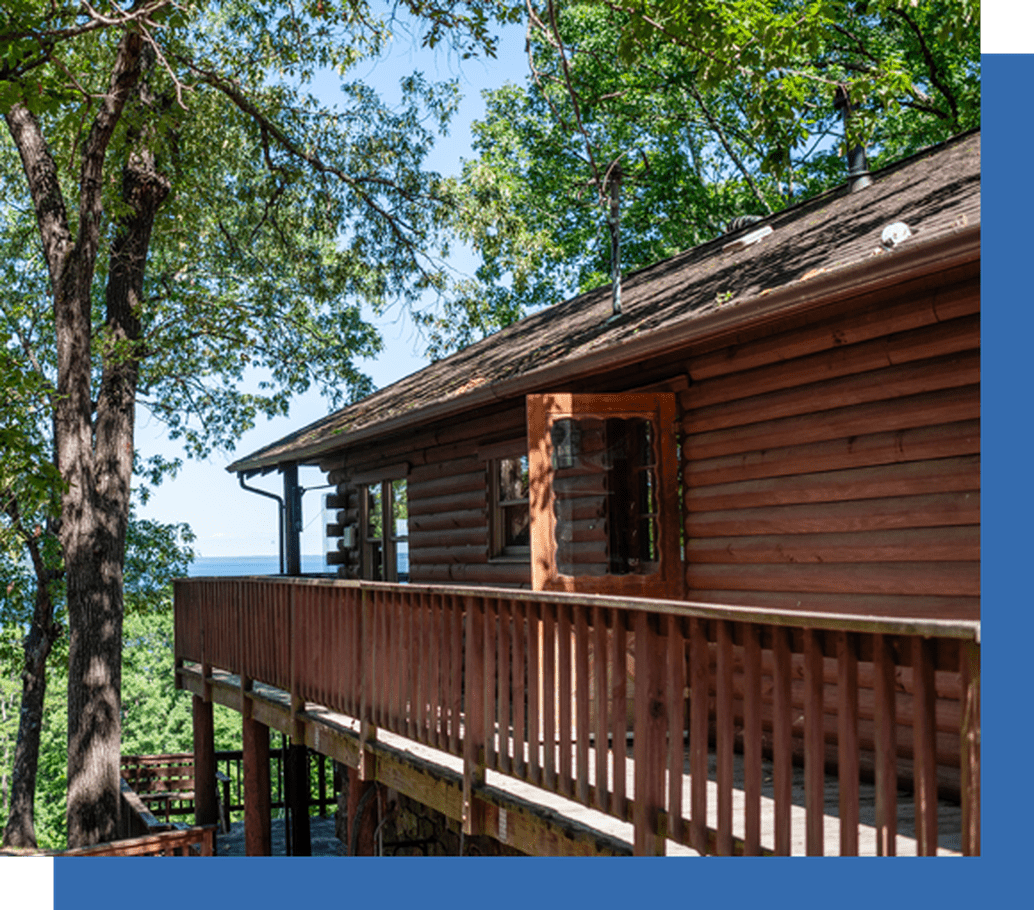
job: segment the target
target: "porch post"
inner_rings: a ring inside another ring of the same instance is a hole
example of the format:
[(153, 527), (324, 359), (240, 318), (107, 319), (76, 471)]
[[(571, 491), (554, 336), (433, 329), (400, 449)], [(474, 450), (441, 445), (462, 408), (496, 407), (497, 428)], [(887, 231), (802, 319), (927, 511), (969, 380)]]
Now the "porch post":
[(271, 856), (271, 804), (269, 758), (269, 727), (245, 715), (242, 726), (245, 821), (245, 852), (247, 856)]
[(378, 810), (375, 789), (377, 785), (374, 781), (362, 780), (357, 769), (349, 768), (347, 772), (348, 782), (347, 814), (348, 818), (347, 831), (348, 838), (347, 849), (348, 856), (371, 856), (376, 855), (374, 836), (378, 822)]
[(298, 481), (298, 464), (288, 464), (283, 466), (284, 506), (286, 514), (284, 526), (286, 562), (285, 573), (290, 576), (301, 575), (300, 537), (303, 526), (301, 509), (302, 501), (302, 493)]
[(312, 856), (309, 810), (309, 783), (307, 749), (304, 743), (300, 744), (293, 742), (288, 749), (286, 776), (286, 796), (289, 806), (292, 829), (292, 856)]
[(214, 741), (213, 705), (196, 694), (192, 699), (195, 782), (195, 825), (214, 824), (218, 822), (218, 806), (216, 786), (216, 766)]

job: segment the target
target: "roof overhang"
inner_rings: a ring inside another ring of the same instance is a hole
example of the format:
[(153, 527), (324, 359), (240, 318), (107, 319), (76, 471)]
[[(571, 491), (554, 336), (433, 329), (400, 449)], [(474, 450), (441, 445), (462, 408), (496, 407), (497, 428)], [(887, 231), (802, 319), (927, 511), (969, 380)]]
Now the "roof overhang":
[(262, 450), (231, 464), (226, 470), (249, 475), (268, 472), (286, 464), (314, 464), (335, 451), (452, 417), (468, 411), (569, 382), (573, 375), (591, 375), (607, 369), (620, 369), (653, 357), (661, 356), (709, 337), (822, 306), (852, 297), (871, 294), (915, 278), (940, 272), (980, 260), (980, 224), (967, 225), (925, 240), (916, 239), (891, 252), (830, 270), (807, 280), (800, 280), (701, 315), (688, 314), (684, 319), (641, 334), (618, 345), (562, 359), (506, 379), (483, 385), (450, 399), (340, 435), (301, 446), (293, 450), (263, 456)]

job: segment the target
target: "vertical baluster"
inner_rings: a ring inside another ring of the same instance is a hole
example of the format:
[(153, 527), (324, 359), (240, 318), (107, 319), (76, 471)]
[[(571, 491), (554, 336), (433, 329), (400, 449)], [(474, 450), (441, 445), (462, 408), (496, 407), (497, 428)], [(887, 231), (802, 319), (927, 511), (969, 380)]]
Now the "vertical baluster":
[(463, 665), (466, 671), (465, 688), (463, 695), (463, 712), (466, 722), (463, 734), (463, 797), (462, 830), (467, 835), (481, 834), (484, 827), (483, 803), (476, 799), (476, 790), (484, 784), (486, 745), (484, 738), (486, 709), (485, 646), (485, 629), (486, 621), (484, 603), (481, 598), (466, 597), (463, 602), (465, 641)]
[(895, 663), (889, 639), (881, 634), (876, 634), (874, 641), (875, 763), (877, 853), (883, 856), (896, 855), (897, 814), (896, 725), (896, 702)]
[(513, 636), (513, 658), (511, 666), (514, 720), (513, 724), (514, 772), (521, 778), (527, 777), (528, 772), (525, 745), (527, 739), (526, 708), (528, 693), (526, 682), (527, 663), (526, 658), (526, 644), (527, 640), (526, 621), (527, 608), (524, 602), (518, 601), (511, 604), (514, 625)]
[(659, 815), (665, 808), (664, 760), (666, 756), (666, 732), (665, 654), (659, 626), (660, 616), (638, 610), (635, 615), (635, 719), (633, 743), (635, 784), (633, 809), (634, 855), (664, 855), (665, 843), (659, 832)]
[(462, 602), (458, 597), (450, 596), (451, 614), (451, 629), (450, 666), (452, 675), (450, 689), (450, 752), (455, 755), (460, 754), (461, 742), (460, 736), (462, 704), (463, 672), (463, 630), (464, 612)]
[(483, 600), (483, 640), (480, 644), (483, 655), (484, 666), (483, 721), (484, 725), (483, 738), (485, 753), (484, 763), (488, 767), (497, 767), (495, 734), (497, 711), (496, 688), (496, 644), (498, 639), (497, 630), (497, 600), (493, 599)]
[(406, 630), (404, 660), (406, 670), (405, 674), (406, 684), (403, 702), (406, 718), (406, 732), (408, 737), (415, 739), (419, 738), (419, 727), (417, 717), (417, 695), (419, 675), (419, 663), (421, 651), (418, 643), (420, 626), (418, 612), (419, 596), (415, 594), (406, 594), (404, 600)]
[(980, 645), (974, 641), (963, 641), (960, 646), (961, 710), (960, 749), (961, 769), (960, 784), (962, 803), (962, 851), (964, 855), (980, 855)]
[(732, 855), (733, 849), (732, 818), (732, 797), (734, 725), (732, 674), (732, 641), (729, 621), (717, 620), (717, 640), (716, 691), (717, 759), (717, 807), (718, 811), (717, 846), (718, 855)]
[(931, 639), (916, 636), (912, 640), (913, 688), (913, 736), (917, 853), (922, 856), (935, 856), (937, 852), (937, 782), (935, 705), (936, 701), (935, 682), (935, 644)]
[(837, 632), (836, 641), (838, 669), (838, 766), (839, 790), (840, 855), (858, 856), (859, 788), (858, 697), (858, 676), (857, 637), (855, 633)]
[[(575, 609), (575, 691), (577, 695), (577, 701), (575, 706), (577, 798), (583, 804), (589, 805), (589, 749), (590, 727), (589, 710), (590, 702), (588, 606), (579, 605)], [(566, 749), (570, 755), (570, 744)]]
[(613, 652), (611, 686), (612, 693), (611, 704), (612, 751), (613, 757), (613, 795), (612, 814), (622, 819), (628, 819), (628, 809), (626, 797), (626, 767), (628, 714), (627, 691), (628, 666), (626, 620), (628, 612), (614, 607), (611, 612), (613, 623)]
[(504, 773), (511, 773), (513, 767), (510, 749), (511, 703), (511, 665), (510, 660), (511, 614), (510, 601), (499, 600), (498, 672), (498, 712), (499, 752), (498, 769)]
[(379, 666), (380, 670), (377, 689), (377, 701), (379, 718), (377, 726), (392, 729), (391, 720), (388, 709), (392, 670), (391, 663), (391, 653), (389, 644), (390, 626), (389, 615), (390, 603), (385, 597), (382, 591), (376, 590), (375, 598), (380, 634), (378, 648)]
[(540, 738), (540, 650), (542, 643), (537, 604), (527, 603), (527, 679), (528, 695), (527, 718), (527, 734), (529, 754), (529, 780), (535, 784), (541, 784), (541, 768), (539, 748)]
[(542, 604), (543, 617), (542, 622), (543, 646), (541, 667), (543, 682), (542, 689), (544, 764), (544, 784), (547, 789), (556, 790), (557, 786), (556, 773), (556, 752), (557, 740), (556, 717), (556, 705), (558, 694), (556, 683), (556, 605), (552, 603)]
[(701, 854), (707, 854), (707, 795), (708, 773), (709, 658), (705, 624), (704, 620), (693, 618), (689, 620), (690, 626), (690, 671), (691, 675), (690, 734), (691, 807), (690, 814), (690, 838), (692, 847)]
[(431, 655), (429, 689), (431, 704), (430, 722), (432, 743), (436, 748), (444, 749), (444, 702), (443, 698), (444, 686), (444, 669), (446, 664), (445, 647), (445, 627), (442, 595), (433, 594), (430, 601), (431, 626), (430, 631)]
[(761, 687), (761, 653), (760, 628), (754, 624), (744, 624), (744, 747), (745, 844), (744, 855), (758, 855), (760, 851), (762, 760)]
[(561, 603), (558, 615), (557, 643), (558, 647), (558, 735), (559, 761), (559, 792), (564, 796), (573, 796), (572, 779), (572, 689), (576, 698), (581, 701), (583, 694), (580, 687), (582, 683), (576, 676), (572, 687), (572, 671), (571, 648), (572, 627), (570, 610), (573, 608), (581, 616), (583, 608)]
[(352, 601), (350, 613), (350, 640), (352, 659), (352, 670), (351, 674), (353, 707), (352, 715), (356, 717), (361, 717), (362, 707), (362, 692), (365, 667), (369, 659), (369, 652), (364, 649), (363, 595), (361, 589), (355, 588), (352, 592)]
[(609, 809), (608, 777), (607, 718), (607, 665), (613, 658), (607, 654), (607, 633), (604, 608), (597, 605), (593, 607), (594, 658), (594, 681), (593, 700), (595, 707), (595, 806), (605, 812)]
[(685, 644), (679, 618), (670, 615), (667, 619), (667, 675), (666, 686), (669, 700), (668, 707), (668, 837), (680, 842), (683, 840), (682, 809), (682, 792), (683, 770), (685, 755), (683, 739), (684, 719), (684, 691), (686, 686), (685, 669)]
[(422, 591), (416, 598), (414, 604), (414, 615), (416, 626), (414, 645), (416, 653), (416, 687), (414, 695), (416, 705), (415, 712), (416, 738), (423, 743), (429, 742), (427, 712), (430, 647), (428, 607), (429, 595)]
[(821, 632), (813, 629), (804, 629), (805, 706), (804, 711), (806, 829), (807, 855), (824, 855), (824, 752), (823, 661)]
[(773, 628), (773, 658), (774, 668), (773, 691), (773, 775), (775, 811), (775, 853), (779, 855), (791, 855), (792, 781), (791, 650), (788, 630), (778, 626)]
[(390, 600), (392, 608), (390, 614), (392, 627), (391, 632), (393, 659), (392, 663), (393, 671), (391, 675), (392, 697), (391, 703), (394, 716), (394, 731), (401, 733), (405, 733), (405, 719), (404, 710), (406, 694), (404, 684), (406, 673), (404, 658), (405, 626), (402, 598), (397, 590), (391, 590), (386, 595)]
[(436, 713), (437, 735), (437, 746), (444, 751), (448, 751), (448, 692), (450, 673), (449, 643), (450, 639), (449, 629), (450, 613), (446, 595), (436, 595), (435, 609), (438, 626), (437, 634), (439, 667), (437, 674), (438, 702)]

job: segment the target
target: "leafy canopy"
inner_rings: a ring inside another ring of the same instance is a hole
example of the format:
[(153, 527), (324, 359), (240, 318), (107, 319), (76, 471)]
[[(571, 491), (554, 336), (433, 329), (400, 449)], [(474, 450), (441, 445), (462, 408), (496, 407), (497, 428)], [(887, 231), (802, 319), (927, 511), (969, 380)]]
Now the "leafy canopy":
[[(872, 168), (979, 125), (979, 7), (968, 0), (869, 0), (816, 0), (591, 1), (556, 3), (549, 1), (529, 5), (529, 80), (486, 94), (487, 116), (475, 126), (474, 152), (456, 186), (455, 231), (481, 258), (474, 278), (452, 290), (442, 315), (425, 317), (436, 355), (463, 346), (535, 309), (609, 281), (612, 255), (608, 235), (612, 186), (620, 178), (621, 263), (626, 273), (722, 234), (733, 217), (749, 214), (763, 215), (841, 183), (846, 179), (845, 149), (864, 142)], [(848, 120), (834, 103), (839, 89), (851, 102)]]

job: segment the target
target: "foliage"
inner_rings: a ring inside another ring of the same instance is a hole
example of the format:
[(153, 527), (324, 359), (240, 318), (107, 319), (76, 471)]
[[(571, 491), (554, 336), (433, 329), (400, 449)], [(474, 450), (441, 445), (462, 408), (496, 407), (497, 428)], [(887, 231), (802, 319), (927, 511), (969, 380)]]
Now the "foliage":
[[(130, 523), (126, 563), (126, 616), (123, 634), (123, 752), (189, 751), (193, 746), (189, 694), (174, 690), (171, 579), (186, 574), (193, 555), (190, 545), (194, 538), (187, 526), (134, 519)], [(18, 727), (22, 641), (32, 614), (34, 580), (23, 560), (0, 557), (0, 679), (0, 782), (0, 829), (6, 821), (11, 770)], [(36, 831), (39, 847), (64, 848), (67, 744), (67, 638), (60, 636), (50, 657), (47, 709), (43, 717), (35, 811)], [(228, 718), (221, 715), (217, 736), (222, 748), (236, 748), (239, 734)], [(66, 612), (63, 596), (58, 595), (57, 619), (63, 622)]]
[[(424, 317), (436, 355), (444, 354), (519, 318), (522, 314), (610, 280), (611, 191), (619, 178), (622, 271), (633, 271), (723, 233), (732, 217), (747, 214), (763, 215), (845, 181), (845, 146), (864, 142), (873, 168), (979, 124), (978, 6), (970, 1), (844, 0), (695, 0), (655, 2), (589, 0), (530, 4), (529, 52), (532, 74), (525, 86), (510, 85), (486, 95), (486, 117), (475, 126), (474, 157), (456, 185), (455, 230), (481, 258), (474, 278), (452, 290), (442, 314)], [(851, 101), (849, 124), (834, 103), (839, 88)]]
[[(364, 305), (378, 311), (396, 298), (412, 302), (443, 281), (436, 256), (445, 252), (440, 179), (422, 169), (427, 149), (455, 106), (455, 86), (430, 86), (418, 74), (403, 80), (403, 101), (392, 110), (347, 73), (376, 52), (389, 33), (396, 7), (421, 19), (428, 45), (447, 38), (464, 54), (492, 49), (491, 18), (510, 16), (510, 6), (490, 0), (406, 0), (387, 10), (359, 0), (317, 0), (300, 4), (238, 0), (145, 0), (99, 7), (62, 0), (45, 5), (18, 1), (0, 8), (0, 110), (8, 129), (0, 148), (0, 241), (12, 282), (0, 291), (4, 379), (21, 402), (26, 425), (2, 424), (22, 462), (17, 477), (0, 477), (0, 494), (12, 528), (33, 551), (26, 524), (36, 519), (60, 542), (69, 618), (69, 840), (75, 845), (111, 835), (117, 792), (119, 657), (124, 600), (122, 577), (129, 514), (135, 404), (149, 408), (194, 457), (231, 444), (261, 415), (284, 414), (290, 398), (316, 384), (334, 404), (365, 394), (371, 386), (353, 362), (379, 350), (379, 337), (363, 317)], [(324, 105), (308, 91), (317, 74), (329, 71), (342, 78), (338, 105)], [(177, 463), (136, 464), (152, 484)], [(45, 591), (53, 571), (32, 554), (37, 585)], [(51, 464), (38, 483), (25, 481), (31, 459)], [(36, 616), (31, 624), (49, 648), (49, 618)]]

